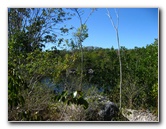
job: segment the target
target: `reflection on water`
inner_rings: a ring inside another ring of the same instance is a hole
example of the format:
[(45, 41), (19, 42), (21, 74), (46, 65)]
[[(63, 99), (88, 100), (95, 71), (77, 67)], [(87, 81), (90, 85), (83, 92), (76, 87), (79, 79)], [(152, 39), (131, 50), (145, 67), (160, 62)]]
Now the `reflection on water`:
[[(75, 91), (74, 88), (70, 88), (72, 87), (68, 88), (66, 84), (67, 83), (63, 83), (55, 84), (51, 78), (49, 77), (44, 77), (41, 81), (41, 83), (47, 86), (53, 90), (55, 94), (61, 93), (65, 90), (69, 90), (69, 93), (71, 90), (71, 92)], [(85, 92), (89, 90), (90, 88), (93, 89), (92, 87), (95, 87), (96, 88), (98, 92), (104, 92), (104, 89), (103, 88), (93, 84), (88, 83), (84, 83), (82, 87), (84, 87), (81, 89)]]
[(51, 78), (49, 77), (44, 77), (41, 81), (41, 83), (47, 86), (53, 90), (55, 94), (56, 93), (62, 93), (63, 90), (64, 92), (64, 85), (62, 84), (55, 84)]

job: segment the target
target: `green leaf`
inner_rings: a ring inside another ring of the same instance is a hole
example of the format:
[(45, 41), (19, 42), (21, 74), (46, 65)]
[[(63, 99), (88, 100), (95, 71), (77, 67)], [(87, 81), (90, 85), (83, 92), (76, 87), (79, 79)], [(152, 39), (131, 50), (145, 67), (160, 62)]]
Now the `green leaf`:
[(77, 104), (83, 105), (84, 109), (87, 109), (89, 105), (87, 101), (82, 97), (81, 97), (77, 100)]
[(73, 94), (73, 98), (76, 98), (77, 94), (77, 92), (76, 90)]

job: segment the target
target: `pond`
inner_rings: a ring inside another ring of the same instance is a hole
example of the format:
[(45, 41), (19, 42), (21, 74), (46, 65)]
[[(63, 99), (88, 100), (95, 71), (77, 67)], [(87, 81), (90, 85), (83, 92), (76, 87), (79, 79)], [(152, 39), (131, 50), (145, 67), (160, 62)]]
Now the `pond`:
[(50, 77), (44, 77), (41, 81), (41, 83), (45, 85), (46, 86), (47, 86), (53, 90), (55, 94), (56, 93), (62, 93), (63, 90), (64, 92), (64, 85), (62, 84), (55, 84)]
[[(71, 88), (71, 85), (70, 88), (66, 86), (66, 83), (63, 83), (55, 84), (50, 77), (44, 77), (41, 81), (41, 83), (47, 86), (53, 90), (55, 94), (56, 93), (61, 93), (68, 88), (69, 89), (72, 91), (76, 91), (72, 89), (75, 89), (73, 88)], [(82, 87), (82, 90), (85, 92), (89, 90), (90, 88), (92, 90), (93, 89), (94, 91), (94, 87), (97, 91), (98, 92), (104, 92), (104, 88), (94, 84), (88, 83), (84, 83)], [(71, 83), (68, 84), (69, 86), (70, 84)]]

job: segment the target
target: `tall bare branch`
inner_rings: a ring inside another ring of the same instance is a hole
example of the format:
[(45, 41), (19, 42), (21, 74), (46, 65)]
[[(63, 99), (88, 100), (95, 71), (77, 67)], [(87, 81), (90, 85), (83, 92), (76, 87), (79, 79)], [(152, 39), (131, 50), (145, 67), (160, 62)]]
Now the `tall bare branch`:
[(117, 27), (115, 24), (113, 20), (109, 10), (107, 9), (106, 8), (107, 12), (107, 15), (109, 18), (112, 24), (112, 25), (114, 28), (116, 32), (116, 36), (118, 45), (118, 54), (119, 58), (120, 72), (120, 110), (121, 108), (121, 92), (122, 78), (122, 66), (120, 52), (120, 47), (119, 34), (118, 28), (119, 24), (119, 10), (118, 13), (116, 9), (115, 8), (115, 12), (117, 20)]

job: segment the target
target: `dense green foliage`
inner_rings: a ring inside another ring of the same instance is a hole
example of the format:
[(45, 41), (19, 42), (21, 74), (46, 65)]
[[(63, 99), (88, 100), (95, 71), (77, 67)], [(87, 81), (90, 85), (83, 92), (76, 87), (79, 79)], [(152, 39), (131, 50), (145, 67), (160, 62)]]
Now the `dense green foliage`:
[[(8, 104), (9, 120), (58, 120), (59, 118), (57, 110), (50, 108), (53, 104), (56, 108), (61, 103), (69, 105), (74, 104), (83, 106), (86, 111), (89, 105), (85, 99), (88, 89), (95, 87), (103, 95), (108, 97), (113, 102), (119, 104), (119, 65), (118, 50), (113, 48), (107, 49), (91, 47), (83, 47), (82, 43), (88, 36), (88, 30), (86, 25), (81, 26), (74, 35), (79, 41), (75, 43), (72, 39), (70, 44), (67, 39), (62, 38), (58, 33), (65, 34), (72, 28), (63, 27), (57, 28), (57, 35), (53, 34), (51, 27), (58, 25), (70, 19), (70, 14), (59, 8), (59, 9), (8, 9), (9, 19), (8, 18), (9, 25), (8, 32), (9, 36), (8, 45)], [(126, 108), (141, 109), (148, 109), (158, 113), (158, 39), (155, 39), (154, 43), (141, 48), (136, 47), (132, 49), (128, 49), (124, 47), (121, 47), (121, 57), (123, 78), (122, 85), (122, 107)], [(55, 47), (51, 50), (43, 51), (43, 47), (48, 42), (52, 42), (56, 43)], [(63, 40), (72, 48), (69, 50), (58, 50), (57, 45), (64, 43)], [(46, 78), (50, 78), (49, 83), (53, 84), (51, 86), (41, 82)], [(54, 93), (56, 89), (62, 89), (62, 93)], [(51, 117), (53, 111), (55, 111), (57, 116)], [(18, 20), (19, 19), (20, 24), (17, 24)], [(50, 21), (46, 20), (50, 17)]]

